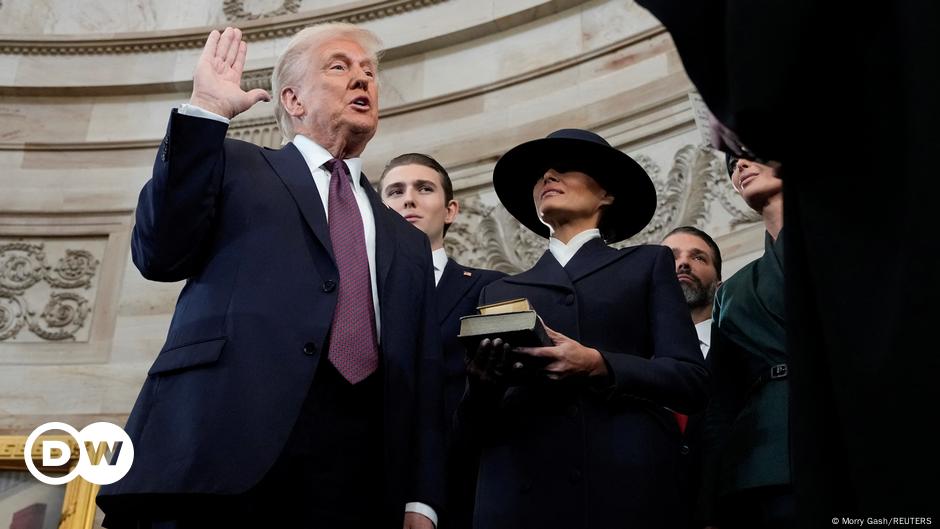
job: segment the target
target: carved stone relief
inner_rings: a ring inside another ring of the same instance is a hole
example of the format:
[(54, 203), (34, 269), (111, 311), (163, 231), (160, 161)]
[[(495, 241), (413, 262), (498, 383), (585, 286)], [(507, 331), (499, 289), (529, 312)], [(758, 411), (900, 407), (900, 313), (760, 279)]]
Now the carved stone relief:
[(493, 206), (484, 204), (478, 197), (461, 200), (461, 215), (448, 231), (445, 244), (448, 254), (463, 264), (474, 267), (498, 270), (511, 274), (517, 273), (528, 268), (537, 261), (544, 251), (546, 246), (544, 240), (520, 224), (500, 205)]
[(654, 217), (643, 231), (617, 246), (625, 246), (647, 243), (658, 243), (670, 231), (676, 227), (686, 225), (702, 227), (710, 220), (710, 206), (716, 202), (731, 215), (729, 227), (760, 221), (760, 216), (751, 210), (736, 205), (737, 196), (730, 183), (724, 164), (711, 148), (688, 144), (681, 147), (674, 155), (671, 168), (664, 177), (661, 168), (653, 159), (644, 154), (636, 155), (636, 159), (652, 178), (656, 190), (658, 202)]
[[(702, 228), (719, 213), (726, 231), (732, 231), (737, 225), (761, 221), (759, 215), (746, 208), (731, 186), (723, 163), (712, 149), (685, 143), (677, 149), (670, 160), (665, 161), (667, 171), (652, 157), (644, 153), (634, 154), (634, 158), (645, 168), (653, 181), (657, 192), (658, 204), (654, 217), (641, 233), (615, 246), (626, 246), (647, 243), (658, 243), (667, 232), (680, 225), (693, 225)], [(547, 249), (546, 241), (523, 227), (499, 204), (491, 205), (480, 195), (461, 198), (461, 214), (449, 230), (445, 243), (448, 253), (458, 261), (468, 266), (500, 270), (507, 273), (517, 273), (530, 268)]]
[[(388, 0), (372, 2), (333, 13), (324, 14), (316, 12), (309, 14), (300, 11), (302, 0), (283, 0), (279, 7), (258, 12), (242, 0), (224, 0), (223, 9), (225, 15), (231, 22), (241, 22), (293, 14), (297, 15), (273, 21), (246, 25), (243, 29), (243, 38), (250, 42), (262, 40), (289, 37), (312, 24), (328, 22), (348, 22), (356, 24), (401, 14), (447, 1), (443, 0)], [(172, 50), (197, 49), (204, 46), (207, 29), (199, 28), (194, 30), (163, 32), (146, 32), (135, 34), (119, 34), (102, 38), (97, 36), (85, 38), (61, 40), (51, 39), (42, 41), (4, 38), (0, 34), (0, 54), (31, 55), (139, 54)], [(271, 0), (262, 4), (275, 4), (276, 0)]]
[(88, 339), (88, 326), (96, 289), (99, 260), (91, 250), (98, 250), (104, 246), (96, 241), (89, 241), (91, 248), (73, 248), (74, 242), (52, 240), (48, 242), (0, 241), (0, 342), (84, 341)]
[[(225, 0), (223, 6), (223, 10), (226, 16), (229, 21), (240, 21), (261, 19), (297, 13), (301, 4), (301, 0), (282, 0), (279, 7), (260, 12), (253, 12), (250, 8), (246, 9), (246, 0)], [(248, 4), (257, 3), (247, 0)]]

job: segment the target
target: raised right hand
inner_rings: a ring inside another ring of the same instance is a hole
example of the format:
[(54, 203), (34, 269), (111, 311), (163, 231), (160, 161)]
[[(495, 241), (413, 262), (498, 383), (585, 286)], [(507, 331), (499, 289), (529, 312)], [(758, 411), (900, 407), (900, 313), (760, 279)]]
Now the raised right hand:
[(221, 35), (216, 29), (211, 32), (195, 68), (193, 78), (193, 89), (190, 104), (230, 119), (249, 108), (259, 101), (270, 101), (271, 97), (264, 89), (254, 89), (247, 92), (241, 89), (240, 83), (247, 51), (247, 45), (242, 39), (242, 31), (228, 26)]

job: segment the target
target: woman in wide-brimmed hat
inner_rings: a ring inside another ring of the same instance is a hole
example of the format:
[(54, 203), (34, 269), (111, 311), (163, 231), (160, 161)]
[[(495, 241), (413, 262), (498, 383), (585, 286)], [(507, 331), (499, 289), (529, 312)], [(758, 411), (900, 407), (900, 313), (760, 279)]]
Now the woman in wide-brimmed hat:
[[(480, 445), (481, 453), (474, 521), (477, 529), (526, 528), (678, 528), (684, 523), (687, 510), (679, 496), (680, 431), (670, 409), (686, 413), (698, 411), (705, 406), (706, 371), (692, 322), (675, 274), (673, 255), (666, 247), (646, 245), (615, 249), (606, 244), (627, 239), (643, 229), (654, 213), (656, 198), (650, 178), (635, 161), (592, 132), (568, 128), (513, 148), (496, 163), (493, 185), (504, 207), (526, 227), (549, 240), (548, 250), (529, 271), (491, 283), (480, 296), (483, 304), (526, 297), (543, 320), (554, 346), (512, 349), (526, 356), (508, 355), (513, 345), (484, 339), (469, 365), (470, 383), (457, 415), (458, 431)], [(511, 374), (528, 360), (545, 365), (537, 375), (518, 385)]]

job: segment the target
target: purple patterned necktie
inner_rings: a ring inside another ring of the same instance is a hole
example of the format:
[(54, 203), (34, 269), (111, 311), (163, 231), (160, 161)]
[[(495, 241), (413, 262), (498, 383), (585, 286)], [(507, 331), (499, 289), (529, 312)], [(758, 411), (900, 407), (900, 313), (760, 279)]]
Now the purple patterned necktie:
[(332, 322), (328, 354), (329, 359), (343, 377), (353, 384), (359, 383), (378, 368), (378, 352), (374, 309), (371, 285), (371, 279), (362, 218), (353, 190), (347, 166), (342, 160), (331, 159), (322, 166), (331, 173), (328, 203), (328, 224), (333, 251), (339, 274), (337, 303)]

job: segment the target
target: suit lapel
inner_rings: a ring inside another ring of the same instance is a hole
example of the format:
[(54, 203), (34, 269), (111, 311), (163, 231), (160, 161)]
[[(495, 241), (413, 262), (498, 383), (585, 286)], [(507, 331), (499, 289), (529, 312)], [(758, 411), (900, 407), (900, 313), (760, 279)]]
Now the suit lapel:
[(306, 222), (332, 260), (333, 252), (329, 234), (329, 229), (322, 201), (310, 171), (303, 157), (293, 144), (290, 143), (280, 150), (263, 150), (262, 153), (279, 177), (283, 182), (297, 204)]
[(360, 185), (364, 187), (372, 208), (375, 225), (376, 263), (377, 284), (379, 291), (379, 300), (383, 300), (381, 295), (394, 259), (396, 246), (392, 229), (392, 224), (386, 216), (390, 214), (390, 210), (381, 201), (371, 184), (363, 172), (360, 176)]
[(479, 280), (479, 275), (472, 275), (468, 276), (464, 274), (467, 269), (453, 260), (448, 260), (436, 289), (439, 320), (442, 324), (468, 292)]
[(575, 283), (581, 279), (603, 268), (633, 252), (636, 247), (632, 247), (619, 250), (609, 247), (602, 239), (598, 238), (585, 243), (566, 265), (564, 269), (571, 282)]

